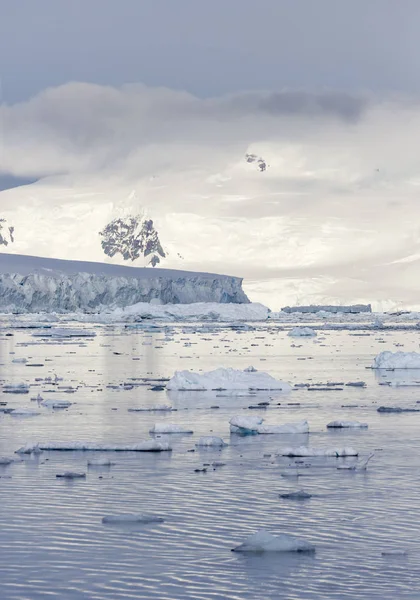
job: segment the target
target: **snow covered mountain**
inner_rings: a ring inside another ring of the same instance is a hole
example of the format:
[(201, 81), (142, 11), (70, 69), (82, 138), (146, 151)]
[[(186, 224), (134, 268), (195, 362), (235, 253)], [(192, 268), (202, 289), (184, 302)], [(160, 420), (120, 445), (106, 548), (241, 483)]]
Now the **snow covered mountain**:
[[(0, 171), (28, 178), (40, 177), (38, 182), (0, 192), (1, 252), (149, 267), (153, 271), (163, 268), (230, 273), (244, 278), (244, 287), (251, 300), (266, 303), (273, 309), (296, 304), (372, 304), (372, 310), (420, 306), (420, 215), (416, 125), (420, 123), (420, 110), (416, 103), (323, 93), (244, 94), (233, 97), (202, 100), (180, 92), (131, 86), (119, 90), (82, 84), (71, 84), (47, 91), (25, 104), (1, 108), (5, 129)], [(54, 116), (45, 124), (44, 114)]]

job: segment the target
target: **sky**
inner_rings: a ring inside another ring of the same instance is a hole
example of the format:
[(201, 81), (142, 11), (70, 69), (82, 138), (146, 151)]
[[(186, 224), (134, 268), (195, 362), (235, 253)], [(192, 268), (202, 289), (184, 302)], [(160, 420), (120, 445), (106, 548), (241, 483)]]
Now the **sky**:
[(420, 37), (418, 33), (420, 21), (420, 2), (415, 0), (174, 0), (5, 0), (0, 0), (0, 71), (3, 101), (10, 104), (25, 100), (44, 89), (74, 80), (116, 86), (132, 82), (184, 90), (201, 97), (208, 97), (246, 90), (319, 89), (336, 89), (344, 91), (372, 91), (376, 93), (404, 92), (417, 94), (420, 90)]

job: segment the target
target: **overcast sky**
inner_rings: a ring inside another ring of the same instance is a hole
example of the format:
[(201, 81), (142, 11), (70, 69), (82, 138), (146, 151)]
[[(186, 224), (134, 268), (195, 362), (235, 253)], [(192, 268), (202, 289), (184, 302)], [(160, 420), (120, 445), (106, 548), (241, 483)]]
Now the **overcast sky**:
[(393, 91), (418, 92), (420, 88), (420, 0), (57, 0), (0, 0), (0, 70), (4, 100), (8, 103), (24, 100), (47, 87), (74, 81), (116, 85), (133, 82), (183, 89), (200, 96), (212, 96), (234, 91), (254, 89), (280, 90), (286, 88), (313, 89), (370, 90), (381, 93)]

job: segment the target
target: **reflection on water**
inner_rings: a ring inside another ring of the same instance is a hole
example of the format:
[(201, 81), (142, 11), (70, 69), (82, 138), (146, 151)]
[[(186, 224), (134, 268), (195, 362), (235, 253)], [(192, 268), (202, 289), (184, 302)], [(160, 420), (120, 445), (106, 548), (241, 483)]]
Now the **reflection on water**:
[[(420, 543), (416, 525), (420, 518), (418, 455), (420, 451), (420, 414), (380, 415), (377, 406), (414, 406), (418, 398), (417, 389), (377, 384), (389, 381), (420, 381), (420, 373), (379, 372), (366, 369), (383, 346), (372, 337), (354, 337), (343, 331), (325, 332), (325, 347), (308, 340), (297, 349), (282, 331), (262, 326), (249, 333), (208, 327), (199, 333), (185, 326), (162, 332), (97, 327), (95, 340), (47, 341), (32, 338), (30, 331), (13, 330), (14, 336), (0, 339), (0, 381), (32, 384), (29, 395), (0, 394), (7, 407), (33, 407), (30, 397), (40, 392), (45, 398), (74, 402), (68, 410), (41, 409), (40, 417), (21, 419), (0, 414), (0, 456), (8, 456), (28, 441), (85, 441), (111, 444), (136, 443), (149, 437), (149, 430), (156, 421), (192, 426), (193, 436), (160, 436), (172, 443), (173, 452), (160, 454), (48, 452), (0, 468), (0, 576), (2, 600), (66, 599), (229, 599), (234, 600), (299, 599), (418, 599), (420, 595)], [(151, 379), (166, 378), (176, 369), (246, 368), (251, 364), (289, 382), (317, 384), (365, 380), (368, 387), (310, 392), (301, 387), (288, 394), (244, 394), (152, 391)], [(236, 555), (230, 550), (260, 528), (300, 536), (317, 546), (316, 555)], [(317, 448), (353, 446), (364, 456), (376, 452), (367, 472), (337, 470), (337, 466), (355, 459), (317, 458), (299, 459), (299, 479), (287, 479), (280, 474), (296, 461), (278, 455), (283, 447), (305, 445)], [(273, 424), (309, 420), (311, 434), (245, 436), (229, 435), (229, 418), (247, 411)], [(104, 526), (101, 521), (105, 515), (145, 512), (165, 518), (162, 524)], [(336, 419), (369, 422), (369, 430), (326, 430), (326, 423)], [(195, 449), (195, 443), (201, 435), (218, 435), (230, 444), (224, 449)], [(394, 332), (386, 337), (388, 344), (405, 343), (409, 351), (417, 340), (416, 333)], [(129, 408), (170, 403), (177, 411), (169, 413), (129, 412)], [(278, 495), (298, 489), (307, 490), (313, 497), (304, 503), (283, 499)], [(55, 477), (64, 470), (86, 472), (86, 480), (65, 481)], [(407, 549), (407, 557), (382, 557), (382, 550)], [(87, 460), (110, 459), (115, 466), (87, 467)], [(56, 374), (64, 379), (55, 385), (41, 379)], [(271, 403), (267, 409), (248, 410), (259, 401)], [(58, 386), (76, 386), (76, 393), (68, 394)], [(39, 368), (11, 361), (22, 357)]]

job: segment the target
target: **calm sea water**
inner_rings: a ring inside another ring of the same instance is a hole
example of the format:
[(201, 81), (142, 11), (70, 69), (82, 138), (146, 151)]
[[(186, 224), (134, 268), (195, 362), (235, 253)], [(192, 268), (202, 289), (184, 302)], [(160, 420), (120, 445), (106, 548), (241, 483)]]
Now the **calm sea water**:
[[(376, 373), (368, 368), (376, 354), (385, 349), (418, 350), (419, 332), (376, 332), (362, 337), (348, 331), (333, 331), (320, 335), (317, 340), (293, 340), (278, 328), (260, 324), (253, 331), (239, 332), (224, 328), (202, 331), (183, 325), (153, 332), (112, 327), (86, 327), (97, 334), (95, 338), (58, 341), (32, 337), (33, 331), (4, 328), (0, 335), (0, 382), (31, 384), (29, 395), (0, 394), (7, 407), (37, 408), (30, 398), (40, 392), (44, 398), (73, 401), (68, 411), (40, 408), (41, 416), (21, 418), (0, 414), (0, 456), (9, 455), (26, 442), (83, 441), (112, 444), (135, 443), (149, 438), (149, 429), (157, 421), (193, 426), (194, 434), (170, 436), (173, 453), (106, 453), (116, 464), (109, 468), (87, 468), (87, 459), (104, 457), (104, 453), (47, 452), (0, 469), (0, 596), (1, 600), (72, 599), (158, 599), (162, 600), (371, 599), (420, 599), (420, 413), (378, 414), (379, 405), (415, 407), (420, 398), (419, 387), (378, 385), (387, 381), (420, 382), (420, 373)], [(151, 391), (151, 384), (139, 378), (169, 378), (176, 369), (244, 368), (250, 365), (293, 383), (366, 381), (366, 389), (345, 387), (335, 391), (294, 390), (290, 395), (262, 394), (256, 398), (194, 393), (168, 395), (166, 391)], [(376, 451), (367, 472), (337, 471), (337, 465), (354, 459), (306, 459), (298, 482), (281, 476), (292, 460), (275, 456), (285, 446), (302, 444), (320, 448), (353, 446), (364, 456)], [(269, 399), (269, 409), (249, 413), (263, 415), (268, 424), (309, 420), (310, 436), (229, 436), (229, 419), (236, 414), (247, 414), (244, 408)], [(314, 556), (278, 554), (238, 555), (230, 550), (262, 527), (272, 533), (290, 533), (316, 544)], [(106, 514), (148, 512), (165, 518), (163, 524), (112, 526), (101, 524)], [(222, 436), (231, 445), (223, 449), (194, 450), (198, 436), (211, 434)], [(369, 430), (326, 431), (326, 424), (334, 419), (367, 421)], [(178, 410), (172, 414), (132, 413), (129, 408), (169, 403)], [(302, 488), (314, 495), (309, 501), (299, 502), (281, 499), (278, 494)], [(66, 481), (55, 477), (66, 470), (87, 472), (86, 480)], [(226, 465), (199, 474), (194, 470), (218, 459)], [(58, 375), (63, 380), (54, 385), (35, 379)], [(387, 550), (407, 550), (407, 556), (381, 556)], [(11, 362), (15, 358), (28, 358), (28, 364)], [(72, 386), (76, 393), (68, 394), (61, 386)], [(106, 387), (133, 384), (132, 389)]]

